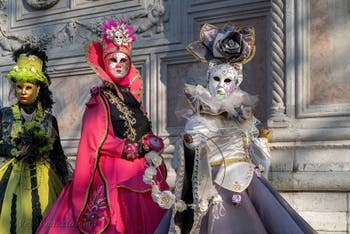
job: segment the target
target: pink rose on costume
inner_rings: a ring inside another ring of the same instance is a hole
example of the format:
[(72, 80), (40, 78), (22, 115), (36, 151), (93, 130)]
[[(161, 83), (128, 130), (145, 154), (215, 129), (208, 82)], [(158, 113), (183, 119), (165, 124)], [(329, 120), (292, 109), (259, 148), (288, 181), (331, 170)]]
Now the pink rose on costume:
[(164, 147), (164, 145), (163, 140), (159, 137), (152, 134), (149, 134), (144, 137), (143, 136), (142, 142), (143, 144), (148, 146), (154, 151), (159, 153), (163, 151)]
[(125, 150), (127, 154), (136, 154), (137, 153), (137, 149), (135, 145), (133, 144), (128, 144), (127, 146), (126, 144), (126, 149)]

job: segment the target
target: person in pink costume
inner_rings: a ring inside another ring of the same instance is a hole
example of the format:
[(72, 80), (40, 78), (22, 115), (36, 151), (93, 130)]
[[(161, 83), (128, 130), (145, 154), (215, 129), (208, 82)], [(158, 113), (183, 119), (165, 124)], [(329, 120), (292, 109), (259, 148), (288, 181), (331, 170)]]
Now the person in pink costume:
[(82, 131), (73, 179), (66, 186), (57, 201), (42, 222), (37, 233), (153, 233), (164, 215), (166, 210), (160, 207), (155, 200), (159, 203), (161, 191), (168, 189), (166, 181), (166, 169), (160, 155), (164, 147), (162, 139), (152, 133), (150, 122), (142, 108), (141, 103), (143, 93), (141, 76), (131, 61), (132, 42), (134, 41), (133, 28), (128, 26), (124, 21), (116, 22), (108, 19), (102, 26), (102, 38), (88, 44), (86, 48), (86, 56), (89, 64), (104, 82), (102, 86), (91, 89), (91, 98), (86, 104), (86, 108), (83, 118)]

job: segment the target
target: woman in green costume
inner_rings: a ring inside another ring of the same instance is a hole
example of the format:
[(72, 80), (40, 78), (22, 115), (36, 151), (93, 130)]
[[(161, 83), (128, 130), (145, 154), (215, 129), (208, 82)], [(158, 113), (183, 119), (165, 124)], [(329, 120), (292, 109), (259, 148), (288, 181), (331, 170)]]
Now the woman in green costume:
[(68, 177), (68, 164), (61, 146), (56, 118), (50, 113), (53, 103), (51, 90), (49, 90), (50, 80), (46, 72), (46, 65), (47, 57), (45, 51), (29, 45), (25, 45), (13, 52), (13, 58), (16, 63), (11, 69), (7, 76), (11, 84), (18, 102), (10, 107), (5, 107), (0, 110), (0, 233), (18, 233), (23, 234), (35, 232), (42, 219), (56, 199), (60, 193)]

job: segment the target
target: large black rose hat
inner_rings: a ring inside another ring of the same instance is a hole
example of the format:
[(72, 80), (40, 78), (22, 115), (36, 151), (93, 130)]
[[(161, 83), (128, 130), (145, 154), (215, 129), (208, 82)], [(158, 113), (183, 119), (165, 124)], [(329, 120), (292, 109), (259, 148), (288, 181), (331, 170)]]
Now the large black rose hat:
[(194, 56), (203, 62), (207, 62), (213, 59), (218, 59), (224, 62), (236, 63), (240, 63), (244, 64), (248, 62), (252, 59), (255, 54), (255, 31), (253, 27), (241, 27), (231, 22), (226, 24), (221, 28), (214, 25), (209, 24), (205, 24), (201, 27), (200, 34), (200, 41), (195, 41), (189, 44), (186, 49)]

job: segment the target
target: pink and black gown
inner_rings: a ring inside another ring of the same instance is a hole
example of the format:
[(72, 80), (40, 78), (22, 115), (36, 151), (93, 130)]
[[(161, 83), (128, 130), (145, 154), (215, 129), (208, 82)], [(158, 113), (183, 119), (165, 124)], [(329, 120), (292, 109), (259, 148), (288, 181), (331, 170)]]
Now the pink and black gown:
[[(151, 186), (143, 183), (143, 177), (146, 166), (143, 150), (140, 146), (139, 155), (135, 160), (126, 160), (125, 155), (125, 144), (139, 143), (142, 136), (152, 133), (150, 122), (141, 108), (140, 104), (127, 88), (118, 88), (118, 92), (113, 88), (103, 86), (92, 89), (92, 96), (87, 104), (83, 119), (82, 133), (78, 151), (76, 166), (72, 181), (66, 186), (51, 210), (40, 225), (37, 233), (149, 233), (153, 233), (166, 211), (158, 206), (151, 198)], [(166, 178), (166, 166), (161, 166), (156, 179), (161, 189), (167, 189)], [(129, 139), (134, 134), (135, 140)]]

